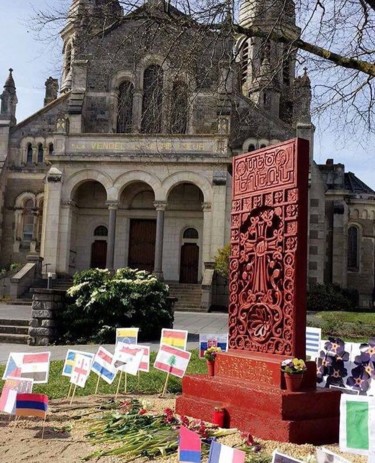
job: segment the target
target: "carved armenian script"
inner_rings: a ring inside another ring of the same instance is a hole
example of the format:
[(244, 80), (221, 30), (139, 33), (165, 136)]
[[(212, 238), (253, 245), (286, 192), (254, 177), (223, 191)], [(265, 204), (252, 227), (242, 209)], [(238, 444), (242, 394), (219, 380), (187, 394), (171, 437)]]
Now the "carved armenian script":
[[(307, 150), (297, 159), (297, 145), (300, 139), (237, 157), (233, 161), (233, 199), (231, 221), (230, 295), (229, 314), (229, 348), (284, 355), (295, 355), (296, 293), (296, 255), (299, 250), (304, 257), (304, 250), (298, 248), (301, 241), (300, 233), (307, 233), (305, 220), (306, 212), (300, 213), (301, 204), (307, 210), (306, 198), (307, 188), (308, 158)], [(301, 271), (305, 276), (306, 257), (301, 260)], [(301, 181), (303, 185), (303, 195), (304, 204), (300, 202)], [(301, 177), (298, 169), (306, 171)], [(305, 248), (307, 242), (302, 238)], [(305, 326), (298, 328), (304, 330)]]

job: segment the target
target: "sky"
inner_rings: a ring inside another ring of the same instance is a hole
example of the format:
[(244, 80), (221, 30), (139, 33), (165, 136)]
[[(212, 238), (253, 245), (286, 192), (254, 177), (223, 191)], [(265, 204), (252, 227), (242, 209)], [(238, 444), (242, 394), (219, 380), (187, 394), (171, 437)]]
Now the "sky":
[[(61, 54), (62, 46), (58, 38), (41, 41), (33, 30), (30, 18), (35, 15), (34, 9), (42, 9), (47, 5), (53, 5), (68, 0), (4, 0), (0, 0), (0, 92), (9, 73), (9, 68), (14, 68), (13, 72), (18, 96), (17, 119), (19, 123), (42, 107), (45, 91), (45, 82), (49, 76), (60, 78)], [(314, 160), (320, 164), (325, 163), (328, 158), (333, 158), (335, 162), (339, 162), (345, 165), (346, 172), (353, 172), (370, 187), (375, 190), (375, 134), (365, 139), (360, 135), (349, 138), (347, 133), (339, 133), (334, 125), (328, 123), (323, 117), (320, 121), (314, 120), (316, 127), (314, 146)]]

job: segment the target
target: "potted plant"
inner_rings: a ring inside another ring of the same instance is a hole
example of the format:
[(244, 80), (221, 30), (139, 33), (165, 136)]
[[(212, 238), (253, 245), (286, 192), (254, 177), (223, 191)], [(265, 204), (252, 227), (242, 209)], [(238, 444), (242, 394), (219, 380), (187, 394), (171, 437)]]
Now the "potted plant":
[(208, 349), (204, 351), (204, 358), (205, 358), (207, 362), (208, 372), (209, 376), (214, 376), (214, 367), (217, 354), (217, 353), (221, 352), (221, 348), (219, 347), (213, 346), (208, 348)]
[(306, 365), (303, 359), (294, 358), (292, 359), (287, 359), (281, 362), (281, 369), (284, 374), (286, 389), (293, 392), (298, 391), (302, 383), (303, 375), (306, 370)]

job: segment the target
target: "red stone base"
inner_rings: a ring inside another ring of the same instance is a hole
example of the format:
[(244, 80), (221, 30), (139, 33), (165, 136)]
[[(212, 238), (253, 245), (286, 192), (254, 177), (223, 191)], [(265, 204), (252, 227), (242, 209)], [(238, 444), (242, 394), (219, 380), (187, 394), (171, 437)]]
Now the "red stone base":
[(214, 378), (207, 375), (190, 375), (183, 378), (183, 394), (176, 400), (176, 412), (185, 415), (211, 422), (215, 406), (220, 406), (226, 409), (226, 426), (237, 428), (259, 438), (300, 444), (309, 443), (317, 445), (338, 442), (340, 391), (315, 389), (315, 365), (311, 361), (300, 392), (286, 392), (283, 377), (280, 371), (280, 358), (272, 355), (268, 356), (251, 353), (232, 352), (225, 354), (220, 354), (216, 361)]

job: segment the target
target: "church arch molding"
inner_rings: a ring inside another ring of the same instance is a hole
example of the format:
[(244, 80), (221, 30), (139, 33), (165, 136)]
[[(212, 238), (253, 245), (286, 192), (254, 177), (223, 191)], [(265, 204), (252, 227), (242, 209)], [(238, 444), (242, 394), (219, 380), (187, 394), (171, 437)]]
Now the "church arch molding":
[(65, 190), (63, 200), (71, 200), (73, 197), (75, 192), (79, 186), (88, 181), (96, 181), (101, 184), (104, 188), (106, 192), (108, 200), (112, 199), (110, 194), (111, 192), (113, 183), (111, 178), (106, 174), (103, 173), (96, 170), (85, 170), (76, 173), (67, 179), (64, 190)]
[(198, 187), (201, 191), (204, 198), (204, 202), (212, 202), (212, 189), (211, 185), (207, 179), (193, 172), (179, 172), (181, 173), (176, 173), (166, 178), (163, 182), (162, 187), (163, 193), (163, 197), (167, 199), (172, 189), (176, 186), (182, 183), (189, 183), (193, 184)]
[(118, 199), (126, 187), (131, 184), (141, 182), (147, 184), (153, 191), (155, 196), (155, 200), (160, 201), (164, 200), (164, 198), (160, 197), (162, 189), (161, 188), (161, 183), (159, 179), (146, 172), (142, 171), (131, 171), (121, 175), (116, 179), (114, 183), (114, 187), (118, 192)]

